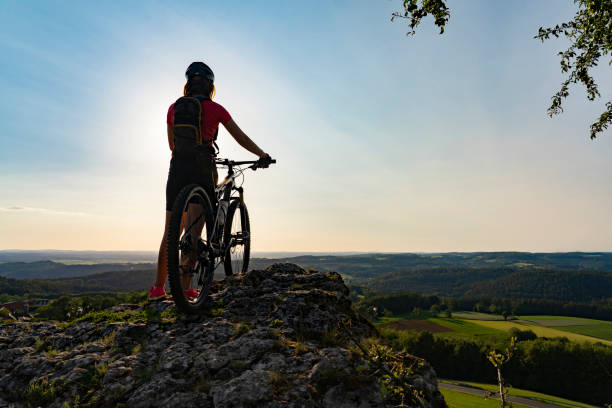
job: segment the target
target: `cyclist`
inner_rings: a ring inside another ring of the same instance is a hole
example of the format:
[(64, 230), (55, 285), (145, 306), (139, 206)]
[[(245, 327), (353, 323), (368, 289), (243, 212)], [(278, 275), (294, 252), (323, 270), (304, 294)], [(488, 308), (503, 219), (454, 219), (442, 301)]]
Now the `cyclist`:
[[(261, 149), (241, 130), (224, 107), (212, 100), (215, 94), (214, 77), (213, 71), (204, 62), (193, 62), (187, 69), (185, 75), (187, 81), (183, 90), (183, 96), (198, 97), (203, 111), (203, 119), (200, 125), (202, 142), (205, 146), (204, 150), (187, 154), (175, 154), (174, 134), (173, 130), (174, 122), (174, 103), (169, 107), (167, 118), (167, 128), (169, 148), (172, 152), (166, 190), (166, 209), (164, 233), (159, 250), (156, 279), (150, 290), (149, 300), (161, 299), (166, 296), (164, 288), (167, 275), (167, 237), (173, 203), (183, 187), (193, 183), (197, 183), (203, 186), (211, 198), (211, 202), (215, 200), (214, 189), (217, 182), (217, 173), (214, 161), (215, 150), (213, 146), (220, 122), (232, 136), (242, 147), (261, 158), (270, 156)], [(185, 289), (185, 297), (196, 298), (199, 292), (192, 288)], [(187, 214), (187, 218), (193, 217), (190, 209)], [(184, 283), (184, 287), (188, 286), (188, 279)], [(194, 265), (185, 265), (186, 268)]]

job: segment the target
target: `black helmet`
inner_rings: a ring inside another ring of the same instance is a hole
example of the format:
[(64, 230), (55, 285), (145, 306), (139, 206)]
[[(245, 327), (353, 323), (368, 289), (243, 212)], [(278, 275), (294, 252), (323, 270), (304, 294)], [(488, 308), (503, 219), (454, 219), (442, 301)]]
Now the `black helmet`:
[(186, 79), (189, 80), (195, 76), (200, 76), (209, 79), (214, 84), (214, 74), (210, 67), (208, 67), (205, 63), (201, 62), (194, 62), (190, 64), (185, 73)]

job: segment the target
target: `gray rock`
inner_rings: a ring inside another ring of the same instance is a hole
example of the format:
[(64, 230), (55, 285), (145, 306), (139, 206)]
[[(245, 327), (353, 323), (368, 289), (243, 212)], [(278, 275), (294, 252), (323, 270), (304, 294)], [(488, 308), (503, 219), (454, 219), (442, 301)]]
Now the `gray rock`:
[(213, 407), (212, 403), (208, 397), (207, 393), (198, 393), (182, 392), (178, 392), (173, 394), (165, 400), (161, 402), (160, 407), (170, 407), (193, 408), (206, 408)]
[(227, 408), (256, 406), (268, 400), (271, 400), (273, 395), (269, 385), (269, 377), (267, 373), (263, 372), (247, 370), (238, 377), (233, 379), (226, 383), (212, 388), (211, 393), (215, 408)]
[(370, 408), (384, 406), (384, 403), (376, 391), (376, 387), (367, 387), (366, 389), (352, 390), (347, 390), (344, 385), (340, 384), (329, 389), (326, 393), (323, 399), (322, 404), (324, 408)]
[[(215, 310), (214, 317), (205, 314), (168, 319), (169, 313), (162, 319), (158, 314), (175, 309), (172, 300), (151, 303), (146, 306), (125, 304), (112, 307), (113, 311), (127, 314), (153, 310), (153, 319), (145, 320), (140, 317), (114, 323), (82, 321), (66, 327), (52, 322), (15, 322), (0, 326), (0, 406), (19, 406), (28, 387), (54, 387), (55, 400), (46, 405), (59, 408), (74, 403), (77, 393), (81, 404), (88, 406), (114, 407), (121, 404), (130, 407), (214, 407), (218, 408), (241, 407), (325, 407), (342, 408), (390, 407), (398, 404), (382, 393), (369, 362), (348, 352), (344, 329), (353, 339), (375, 336), (376, 330), (352, 311), (348, 290), (338, 273), (306, 271), (294, 264), (273, 264), (265, 270), (254, 270), (213, 283), (210, 295), (211, 308)], [(438, 390), (435, 373), (429, 365), (423, 363), (410, 381), (411, 386), (420, 391), (425, 399), (425, 408), (443, 408), (447, 406)], [(339, 325), (342, 319), (349, 319), (352, 325), (343, 329)]]

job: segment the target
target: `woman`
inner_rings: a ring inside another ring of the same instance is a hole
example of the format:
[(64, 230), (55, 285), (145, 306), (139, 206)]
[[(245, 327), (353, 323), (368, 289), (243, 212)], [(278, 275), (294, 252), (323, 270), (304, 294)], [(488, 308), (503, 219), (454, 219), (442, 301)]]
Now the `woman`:
[[(165, 228), (159, 251), (156, 280), (150, 290), (149, 300), (165, 298), (166, 294), (164, 288), (167, 275), (167, 237), (172, 207), (177, 196), (184, 186), (194, 183), (200, 183), (209, 193), (213, 192), (217, 181), (217, 173), (212, 154), (214, 141), (220, 122), (238, 143), (247, 150), (261, 158), (269, 156), (252, 141), (238, 126), (227, 111), (219, 104), (212, 101), (215, 94), (214, 77), (213, 71), (203, 62), (193, 62), (187, 69), (185, 75), (187, 80), (183, 92), (184, 96), (201, 97), (200, 101), (204, 115), (204, 119), (201, 125), (202, 143), (207, 145), (210, 151), (205, 158), (175, 154), (174, 136), (173, 132), (174, 120), (174, 103), (170, 106), (167, 116), (167, 124), (168, 142), (172, 155), (166, 189), (166, 205)], [(193, 298), (198, 297), (198, 292), (194, 288), (185, 289), (185, 296)]]

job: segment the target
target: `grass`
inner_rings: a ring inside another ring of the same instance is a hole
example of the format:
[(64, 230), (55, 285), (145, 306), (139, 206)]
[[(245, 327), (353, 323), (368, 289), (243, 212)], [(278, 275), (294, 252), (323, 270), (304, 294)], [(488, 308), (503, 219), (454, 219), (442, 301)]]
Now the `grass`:
[(383, 324), (391, 322), (399, 321), (404, 320), (427, 320), (431, 318), (436, 317), (436, 315), (428, 311), (423, 311), (419, 314), (407, 313), (390, 316), (382, 316), (372, 322), (375, 324)]
[[(506, 319), (501, 315), (491, 314), (478, 312), (464, 311), (457, 312), (453, 312), (453, 317), (462, 319), (471, 320), (483, 320), (502, 321)], [(508, 319), (512, 319), (512, 316), (509, 316)]]
[(399, 321), (403, 320), (412, 319), (411, 314), (397, 314), (399, 315), (389, 316), (384, 316), (380, 317), (373, 322), (376, 324), (383, 324), (391, 322)]
[(420, 317), (416, 317), (411, 314), (404, 314), (379, 318), (375, 323), (380, 324), (412, 319), (421, 319), (430, 321), (453, 330), (452, 332), (435, 333), (439, 337), (472, 339), (478, 338), (492, 342), (502, 342), (507, 340), (508, 332), (512, 327), (521, 330), (531, 330), (539, 337), (553, 338), (558, 337), (565, 337), (572, 341), (579, 342), (601, 343), (612, 346), (612, 322), (592, 319), (562, 316), (550, 316), (540, 315), (520, 316), (520, 320), (514, 320), (504, 321), (502, 316), (475, 312), (467, 312), (463, 311), (453, 313), (453, 318), (433, 317), (430, 312), (425, 312)]
[(238, 337), (248, 332), (253, 329), (254, 326), (250, 324), (244, 322), (240, 322), (237, 326), (234, 327), (234, 333), (233, 337)]
[(605, 340), (612, 341), (612, 322), (599, 320), (573, 317), (557, 316), (539, 316), (521, 316), (522, 320), (528, 321), (541, 326), (550, 327), (560, 330), (592, 337)]
[(278, 395), (282, 394), (290, 389), (292, 385), (290, 378), (285, 374), (284, 374), (279, 371), (268, 371), (270, 385), (274, 394), (274, 395)]
[[(96, 323), (130, 322), (143, 321), (148, 322), (171, 323), (175, 321), (180, 314), (176, 309), (171, 309), (161, 313), (149, 307), (145, 307), (142, 311), (135, 311), (113, 312), (109, 310), (93, 311), (73, 320), (59, 323), (59, 327), (65, 329), (72, 326), (77, 323), (85, 321)], [(213, 309), (213, 316), (216, 309)]]
[[(440, 388), (440, 391), (443, 395), (447, 403), (449, 408), (499, 408), (500, 404), (499, 399), (486, 399), (480, 396), (465, 393), (457, 391)], [(524, 405), (513, 403), (513, 408), (530, 408)]]
[(495, 342), (505, 342), (509, 336), (507, 331), (494, 328), (485, 327), (467, 320), (452, 318), (431, 318), (430, 321), (453, 330), (452, 332), (437, 333), (436, 336), (443, 337), (464, 338), (469, 339), (478, 338), (484, 340), (489, 340)]
[(139, 321), (137, 320), (152, 321), (160, 320), (160, 313), (150, 308), (147, 308), (142, 311), (136, 312), (127, 311), (125, 312), (113, 312), (106, 310), (90, 312), (76, 319), (66, 322), (60, 323), (60, 327), (67, 328), (77, 323), (84, 321), (95, 323), (108, 322), (106, 323), (118, 322)]
[[(514, 396), (531, 399), (532, 400), (568, 408), (596, 408), (595, 406), (549, 395), (536, 392), (514, 388), (509, 388), (509, 395)], [(498, 391), (498, 385), (471, 382), (450, 380), (441, 380), (439, 382), (475, 388), (494, 392)], [(517, 406), (517, 403), (512, 405)]]
[(592, 337), (603, 340), (602, 342), (606, 341), (611, 345), (610, 341), (612, 341), (612, 325), (588, 325), (582, 326), (560, 326), (556, 328), (563, 331)]
[(591, 319), (578, 317), (564, 316), (540, 315), (524, 315), (522, 316), (517, 316), (522, 320), (531, 320), (535, 321), (542, 320), (569, 320), (589, 322), (609, 323), (612, 324), (612, 322), (608, 322), (600, 320)]
[(49, 381), (45, 376), (32, 382), (22, 396), (22, 402), (24, 406), (28, 408), (32, 407), (47, 406), (54, 401), (56, 397), (62, 393), (66, 387), (66, 382), (59, 380), (53, 380)]
[[(572, 341), (579, 342), (591, 342), (589, 343), (600, 342), (612, 346), (612, 341), (596, 338), (589, 336), (568, 331), (561, 330), (556, 328), (546, 327), (540, 326), (531, 322), (520, 320), (510, 322), (498, 321), (487, 321), (473, 320), (474, 324), (480, 325), (492, 329), (507, 331), (514, 327), (520, 330), (531, 330), (539, 337), (546, 337), (550, 338), (561, 337), (565, 337)], [(587, 326), (572, 326), (572, 328), (585, 327)]]

